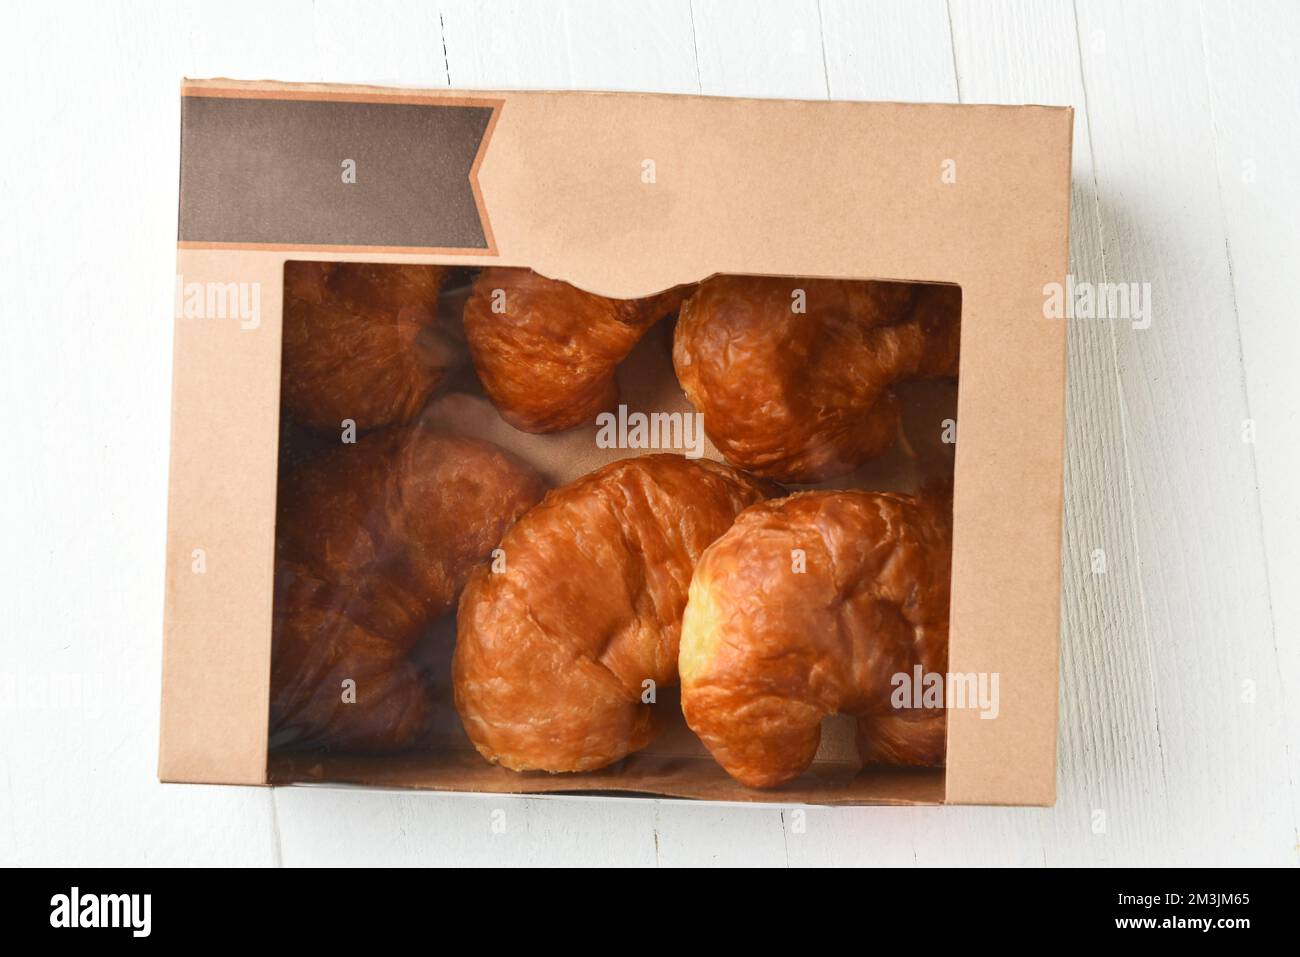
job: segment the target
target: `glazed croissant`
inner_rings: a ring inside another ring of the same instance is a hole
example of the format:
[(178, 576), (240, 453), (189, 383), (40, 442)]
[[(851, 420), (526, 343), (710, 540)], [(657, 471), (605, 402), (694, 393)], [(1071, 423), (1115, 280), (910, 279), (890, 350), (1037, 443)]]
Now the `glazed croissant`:
[(945, 750), (946, 712), (940, 708), (894, 708), (894, 675), (946, 673), (951, 552), (951, 505), (945, 498), (840, 491), (801, 493), (750, 507), (704, 554), (694, 572), (680, 642), (681, 703), (687, 722), (730, 776), (751, 787), (773, 787), (796, 778), (814, 762), (823, 717), (842, 711), (858, 718), (858, 749), (865, 763), (941, 766)]
[(617, 403), (616, 368), (653, 324), (678, 308), (685, 290), (677, 289), (645, 299), (616, 300), (589, 293), (563, 282), (546, 278), (527, 269), (496, 267), (482, 270), (464, 310), (464, 326), (471, 357), (485, 391), (507, 423), (532, 434), (556, 432), (588, 422)]
[[(432, 622), (452, 608), (472, 567), (486, 559), (514, 520), (543, 496), (543, 482), (535, 472), (489, 442), (434, 433), (418, 427), (390, 427), (329, 451), (298, 468), (283, 480), (279, 495), (271, 691), (271, 733), (275, 746), (331, 745), (355, 751), (393, 751), (412, 745), (427, 728), (432, 704), (425, 679), (410, 657), (414, 645)], [(355, 683), (353, 701), (345, 701), (348, 680)]]
[(648, 744), (654, 733), (653, 709), (645, 697), (653, 689), (676, 684), (680, 623), (692, 569), (703, 550), (729, 527), (736, 514), (774, 489), (718, 463), (669, 455), (652, 455), (612, 463), (550, 494), (512, 528), (503, 541), (505, 571), (477, 568), (461, 597), (453, 672), (455, 704), (471, 741), (486, 759), (514, 770), (581, 771), (601, 768)]
[(680, 382), (694, 406), (704, 414), (705, 431), (729, 463), (782, 482), (815, 483), (846, 473), (889, 448), (897, 437), (899, 412), (890, 387), (906, 378), (956, 376), (960, 333), (960, 290), (956, 287), (808, 279), (719, 276), (704, 281), (681, 308), (675, 332), (674, 363)]
[(419, 411), (443, 379), (458, 353), (452, 340), (438, 327), (438, 297), (446, 267), (423, 265), (308, 262), (289, 261), (285, 266), (281, 392), (284, 408), (295, 421), (317, 430), (338, 430), (344, 419), (352, 419), (360, 430), (409, 421)]

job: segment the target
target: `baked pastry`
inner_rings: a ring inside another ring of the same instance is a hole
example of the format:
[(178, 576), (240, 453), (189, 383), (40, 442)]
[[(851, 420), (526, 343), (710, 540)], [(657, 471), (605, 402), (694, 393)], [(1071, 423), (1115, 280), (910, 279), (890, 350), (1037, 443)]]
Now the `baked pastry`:
[(552, 493), (516, 523), (502, 542), (505, 571), (477, 568), (461, 597), (453, 672), (455, 704), (471, 742), (486, 759), (514, 770), (583, 771), (601, 768), (648, 744), (654, 733), (653, 707), (644, 700), (647, 692), (676, 684), (680, 623), (692, 569), (703, 550), (729, 527), (736, 514), (775, 489), (716, 462), (659, 454), (613, 462)]
[(431, 704), (425, 679), (410, 658), (413, 647), (432, 622), (452, 608), (473, 566), (485, 560), (515, 519), (540, 499), (545, 488), (538, 474), (499, 448), (483, 441), (397, 426), (371, 433), (354, 444), (330, 449), (285, 476), (279, 492), (271, 687), (271, 735), (276, 746), (330, 745), (356, 751), (392, 751), (410, 746), (427, 727)]
[(535, 433), (556, 432), (586, 423), (617, 404), (616, 368), (653, 324), (678, 308), (686, 290), (679, 288), (650, 298), (627, 300), (606, 298), (522, 268), (491, 267), (480, 272), (464, 310), (464, 326), (470, 354), (485, 391), (505, 420), (520, 430)]
[(802, 493), (752, 506), (706, 551), (695, 569), (683, 622), (679, 663), (682, 707), (687, 722), (728, 774), (748, 787), (772, 787), (794, 779), (810, 766), (818, 748), (822, 718), (839, 711), (857, 717), (859, 751), (864, 762), (918, 766), (941, 766), (945, 750), (946, 712), (941, 708), (894, 708), (894, 675), (946, 674), (951, 553), (951, 505), (945, 498), (848, 491)]
[[(899, 283), (735, 276), (717, 276), (704, 281), (681, 308), (674, 337), (674, 366), (688, 398), (704, 416), (705, 432), (730, 464), (783, 482), (816, 483), (851, 471), (893, 445), (898, 431), (898, 407), (890, 387), (905, 379), (957, 375), (960, 328), (960, 289), (952, 286), (917, 286)], [(796, 290), (803, 290), (806, 312), (794, 312)]]
[(423, 406), (455, 361), (457, 346), (438, 325), (438, 298), (446, 267), (431, 265), (306, 262), (288, 261), (285, 265), (281, 386), (282, 405), (294, 420), (313, 429), (338, 431), (344, 419), (352, 419), (361, 430), (410, 421)]

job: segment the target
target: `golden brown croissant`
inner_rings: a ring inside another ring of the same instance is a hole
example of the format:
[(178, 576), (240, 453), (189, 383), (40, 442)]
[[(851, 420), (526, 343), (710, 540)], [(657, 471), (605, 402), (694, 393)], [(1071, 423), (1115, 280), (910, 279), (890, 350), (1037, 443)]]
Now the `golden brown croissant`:
[(935, 767), (944, 763), (946, 712), (940, 708), (895, 709), (891, 700), (894, 675), (913, 677), (918, 664), (926, 675), (946, 673), (951, 552), (951, 509), (947, 500), (857, 491), (805, 492), (750, 507), (704, 554), (696, 568), (684, 617), (680, 647), (681, 703), (687, 722), (730, 776), (751, 787), (773, 787), (795, 778), (810, 766), (818, 748), (822, 718), (837, 711), (857, 716), (859, 752), (865, 762)]
[(679, 628), (692, 568), (705, 547), (729, 527), (735, 515), (773, 489), (722, 464), (670, 455), (654, 455), (614, 462), (550, 494), (513, 527), (502, 542), (505, 570), (477, 569), (460, 601), (453, 673), (455, 703), (471, 741), (486, 759), (515, 770), (580, 771), (601, 768), (648, 744), (653, 734), (652, 707), (642, 701), (647, 688), (676, 685)]
[(464, 326), (471, 356), (485, 391), (505, 420), (520, 430), (545, 434), (582, 425), (617, 403), (616, 368), (651, 326), (678, 307), (685, 292), (679, 288), (646, 299), (618, 300), (591, 294), (561, 281), (546, 278), (527, 269), (495, 267), (481, 271), (464, 311)]
[[(427, 727), (431, 705), (425, 679), (410, 658), (415, 643), (435, 619), (451, 609), (472, 567), (487, 558), (513, 521), (542, 497), (543, 483), (534, 471), (491, 443), (398, 426), (372, 433), (354, 444), (332, 449), (296, 469), (282, 481), (278, 513), (276, 591), (273, 619), (271, 733), (277, 746), (333, 745), (347, 750), (391, 752), (411, 745)], [(344, 701), (348, 680), (355, 682), (354, 701)]]
[(438, 329), (438, 296), (446, 267), (422, 265), (302, 262), (289, 261), (285, 267), (281, 394), (286, 411), (299, 423), (319, 430), (338, 430), (345, 419), (351, 419), (363, 430), (411, 420), (434, 391), (455, 359), (455, 346)]
[[(898, 408), (890, 387), (906, 378), (956, 376), (960, 330), (960, 291), (957, 287), (765, 277), (717, 276), (703, 282), (681, 308), (674, 339), (674, 363), (680, 382), (693, 404), (704, 414), (705, 431), (730, 464), (784, 482), (814, 483), (849, 472), (893, 445), (898, 429)], [(793, 312), (799, 290), (803, 292), (806, 312)]]

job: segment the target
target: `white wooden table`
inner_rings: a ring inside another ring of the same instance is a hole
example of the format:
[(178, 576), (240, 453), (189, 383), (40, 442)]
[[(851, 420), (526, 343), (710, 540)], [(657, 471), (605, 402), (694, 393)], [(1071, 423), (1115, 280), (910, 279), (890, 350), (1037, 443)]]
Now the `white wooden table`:
[[(0, 37), (0, 176), (3, 457), (0, 486), (0, 864), (523, 864), (1028, 864), (1253, 863), (1296, 866), (1300, 769), (1300, 379), (1300, 176), (1300, 8), (1290, 3), (910, 0), (745, 3), (690, 0), (390, 3), (35, 3), (8, 13)], [(330, 790), (160, 786), (155, 779), (170, 381), (170, 332), (180, 80), (183, 75), (493, 88), (591, 88), (777, 97), (1070, 104), (1076, 106), (1072, 272), (1081, 279), (1152, 283), (1152, 324), (1079, 320), (1071, 329), (1059, 800), (1054, 810), (960, 808), (808, 810), (803, 830), (788, 810), (634, 800), (481, 798)]]

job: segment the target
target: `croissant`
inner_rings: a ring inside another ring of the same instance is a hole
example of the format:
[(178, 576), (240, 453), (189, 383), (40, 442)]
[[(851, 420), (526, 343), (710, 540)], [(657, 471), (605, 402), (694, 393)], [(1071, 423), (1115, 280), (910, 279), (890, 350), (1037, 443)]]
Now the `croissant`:
[(511, 529), (502, 542), (505, 570), (476, 569), (461, 598), (453, 670), (454, 701), (470, 740), (486, 759), (514, 770), (581, 771), (601, 768), (648, 744), (655, 731), (649, 699), (657, 688), (676, 684), (679, 628), (692, 568), (703, 550), (729, 527), (736, 514), (774, 489), (719, 463), (660, 454), (613, 462), (550, 494)]
[(616, 300), (589, 293), (561, 281), (545, 278), (528, 269), (496, 267), (482, 270), (464, 309), (464, 328), (472, 361), (487, 395), (507, 422), (521, 430), (534, 433), (556, 432), (588, 422), (617, 403), (616, 368), (653, 324), (678, 308), (685, 293), (679, 288), (645, 299)]
[(816, 483), (849, 472), (892, 446), (898, 431), (898, 407), (890, 387), (906, 378), (956, 376), (960, 333), (960, 290), (956, 287), (808, 279), (719, 276), (704, 281), (681, 308), (674, 336), (674, 366), (689, 400), (703, 413), (706, 433), (730, 464), (783, 482)]
[(421, 428), (396, 426), (371, 433), (354, 444), (332, 449), (294, 470), (282, 481), (279, 497), (271, 688), (271, 734), (276, 746), (330, 745), (353, 751), (395, 751), (412, 745), (429, 726), (431, 701), (426, 679), (410, 658), (415, 644), (433, 621), (451, 609), (472, 568), (487, 558), (513, 521), (542, 497), (543, 482), (533, 470), (488, 442), (434, 433)]
[(949, 587), (951, 559), (951, 507), (940, 497), (839, 491), (802, 493), (752, 506), (706, 551), (696, 567), (683, 620), (679, 662), (682, 708), (687, 722), (728, 774), (748, 787), (769, 788), (794, 779), (810, 766), (818, 749), (822, 718), (841, 711), (857, 717), (859, 750), (864, 762), (919, 766), (941, 766), (945, 750), (946, 711), (937, 707), (896, 709), (891, 701), (894, 675), (945, 674), (947, 665)]
[(283, 406), (294, 420), (316, 430), (336, 430), (349, 418), (362, 430), (409, 421), (421, 409), (455, 361), (456, 347), (438, 325), (438, 297), (446, 267), (422, 265), (306, 262), (285, 263), (281, 390)]

